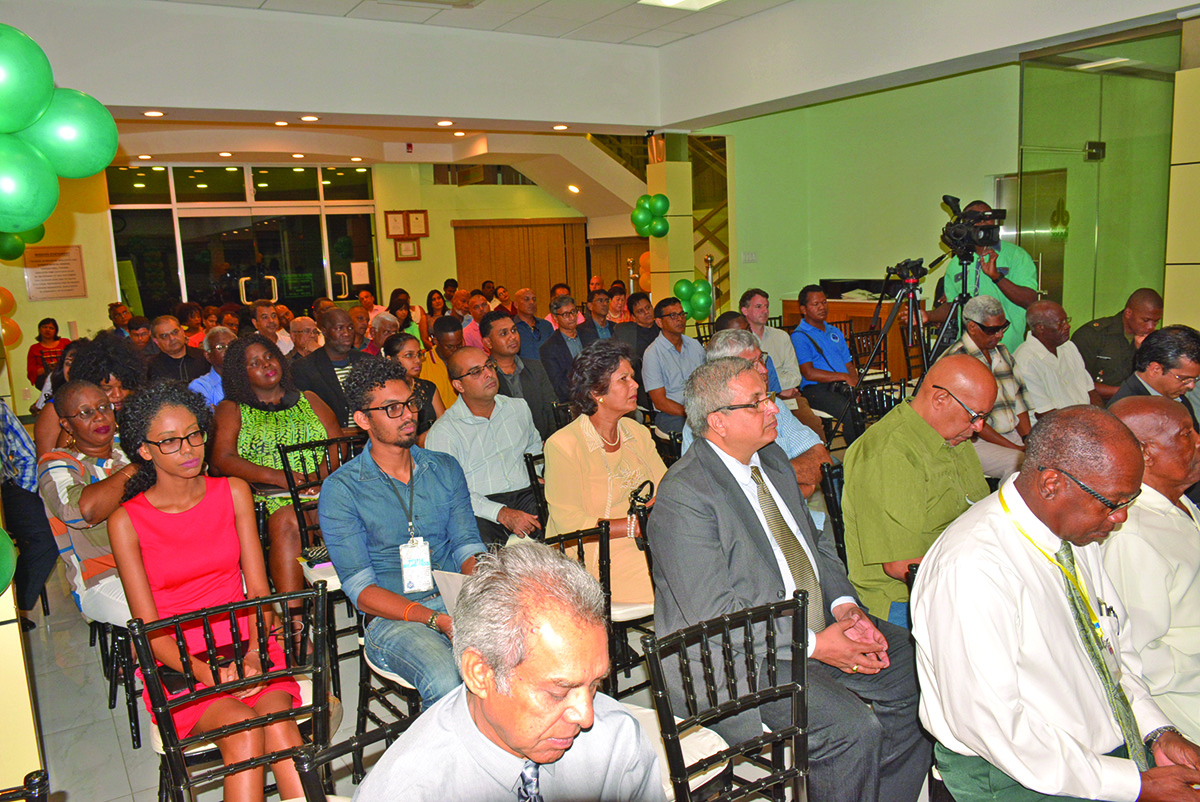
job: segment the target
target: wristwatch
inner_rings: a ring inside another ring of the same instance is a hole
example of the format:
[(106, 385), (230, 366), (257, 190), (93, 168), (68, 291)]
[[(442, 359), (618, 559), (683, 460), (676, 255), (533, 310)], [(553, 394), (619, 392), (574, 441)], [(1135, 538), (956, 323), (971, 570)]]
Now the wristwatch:
[(440, 633), (441, 631), (436, 623), (440, 613), (433, 611), (428, 621), (426, 622), (426, 626), (432, 630)]
[(1182, 733), (1176, 727), (1168, 725), (1156, 729), (1149, 733), (1143, 740), (1147, 750), (1151, 750), (1159, 739), (1168, 732), (1172, 732), (1178, 735)]

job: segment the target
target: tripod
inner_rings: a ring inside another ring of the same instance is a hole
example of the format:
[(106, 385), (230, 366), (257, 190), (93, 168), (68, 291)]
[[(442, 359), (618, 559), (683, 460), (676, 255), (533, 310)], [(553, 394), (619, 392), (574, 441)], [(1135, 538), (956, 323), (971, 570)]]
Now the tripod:
[[(959, 316), (961, 309), (972, 296), (967, 293), (967, 270), (974, 260), (974, 253), (957, 254), (960, 264), (960, 292), (952, 301), (946, 318), (931, 350), (928, 355), (936, 358), (949, 344), (948, 340), (951, 333), (959, 334), (961, 328)], [(923, 372), (914, 389), (914, 394), (923, 381), (928, 367), (928, 363), (924, 356), (924, 338), (922, 338), (923, 354)], [(930, 266), (934, 267), (951, 254), (944, 254)]]

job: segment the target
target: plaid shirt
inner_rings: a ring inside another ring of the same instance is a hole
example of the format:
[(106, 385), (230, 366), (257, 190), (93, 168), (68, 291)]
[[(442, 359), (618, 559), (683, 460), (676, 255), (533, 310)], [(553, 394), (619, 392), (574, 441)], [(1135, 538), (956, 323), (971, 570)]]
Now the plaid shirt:
[(976, 358), (989, 367), (996, 381), (998, 390), (995, 404), (986, 421), (998, 434), (1005, 434), (1016, 429), (1018, 415), (1031, 411), (1032, 405), (1024, 383), (1014, 373), (1015, 360), (1007, 348), (1001, 344), (992, 350), (990, 362), (969, 335), (965, 334), (946, 350), (942, 357), (959, 354), (967, 354)]
[(38, 489), (36, 470), (37, 460), (33, 443), (24, 426), (6, 402), (0, 402), (0, 430), (4, 434), (0, 439), (0, 458), (3, 462), (4, 479), (12, 481), (26, 491), (36, 493)]

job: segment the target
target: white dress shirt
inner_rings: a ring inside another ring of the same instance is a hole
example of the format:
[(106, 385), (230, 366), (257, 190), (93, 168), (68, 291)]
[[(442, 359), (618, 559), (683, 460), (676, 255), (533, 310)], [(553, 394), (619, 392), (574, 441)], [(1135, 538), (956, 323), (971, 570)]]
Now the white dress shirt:
[(1142, 658), (1142, 674), (1157, 704), (1189, 740), (1200, 743), (1200, 525), (1200, 510), (1184, 495), (1179, 502), (1187, 508), (1186, 513), (1153, 488), (1143, 485), (1141, 496), (1129, 510), (1129, 517), (1103, 545), (1104, 565), (1128, 613), (1133, 645)]
[(1090, 403), (1089, 393), (1094, 387), (1095, 383), (1089, 374), (1076, 345), (1069, 340), (1056, 348), (1056, 354), (1052, 354), (1031, 332), (1013, 354), (1015, 362), (1014, 373), (1024, 383), (1031, 402), (1030, 423), (1036, 423), (1038, 414), (1075, 405)]
[[(1063, 544), (1028, 508), (1010, 479), (993, 495), (975, 505), (947, 528), (925, 557), (912, 594), (913, 631), (921, 689), (920, 714), (926, 729), (945, 747), (959, 754), (983, 758), (1025, 787), (1044, 794), (1133, 802), (1140, 793), (1141, 777), (1133, 761), (1105, 756), (1125, 744), (1101, 683), (1080, 638), (1065, 589), (1063, 573), (1032, 544), (1053, 555)], [(1132, 644), (1124, 608), (1103, 567), (1099, 543), (1074, 549), (1077, 573), (1117, 654), (1121, 669), (1120, 680), (1143, 735), (1170, 723), (1151, 698), (1141, 677), (1141, 660)], [(1001, 507), (1001, 494), (1012, 512), (1011, 519)], [(1017, 530), (1014, 520), (1033, 542)]]
[(762, 351), (772, 357), (781, 388), (785, 391), (800, 386), (802, 378), (796, 354), (789, 335), (780, 329), (766, 326), (759, 338)]
[[(778, 564), (784, 586), (785, 598), (791, 598), (796, 590), (795, 581), (781, 548), (774, 538), (758, 500), (758, 488), (752, 476), (751, 467), (757, 467), (786, 524), (795, 536), (812, 566), (818, 583), (820, 579), (819, 565), (805, 538), (799, 534), (800, 530), (794, 517), (767, 474), (762, 470), (761, 461), (757, 453), (752, 456), (749, 464), (743, 464), (713, 443), (713, 450), (732, 475), (753, 509), (770, 545)], [(845, 603), (858, 604), (857, 600), (848, 595), (834, 600), (828, 604), (830, 611)], [(812, 655), (815, 645), (815, 633), (809, 629), (808, 640), (808, 656)]]

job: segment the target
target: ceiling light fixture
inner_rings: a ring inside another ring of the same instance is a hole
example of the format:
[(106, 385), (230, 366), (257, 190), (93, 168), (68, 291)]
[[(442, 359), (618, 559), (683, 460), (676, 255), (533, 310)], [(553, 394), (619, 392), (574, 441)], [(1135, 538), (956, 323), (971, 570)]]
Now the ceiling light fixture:
[(218, 155), (221, 157), (231, 157), (233, 153), (227, 152), (220, 152)]
[(142, 113), (144, 116), (153, 118), (162, 117), (165, 115), (162, 111), (153, 110), (149, 110)]
[(288, 125), (288, 122), (284, 121), (276, 121), (274, 124), (277, 126), (283, 127)]
[(725, 0), (636, 0), (639, 4), (671, 8), (688, 11), (698, 11), (719, 4)]
[(568, 126), (564, 124), (553, 125), (553, 130), (560, 131), (568, 129)]
[(305, 168), (301, 167), (294, 167), (296, 168), (292, 168), (294, 172), (304, 172)]
[(305, 154), (300, 154), (296, 153), (291, 155), (293, 158), (300, 159), (305, 158)]
[(444, 120), (437, 122), (437, 126), (442, 127), (446, 127), (454, 125), (454, 122), (450, 120)]
[(360, 162), (363, 160), (362, 157), (352, 157), (351, 156), (350, 161), (355, 162)]
[[(165, 171), (166, 168), (162, 166), (155, 166), (151, 168), (154, 171)], [(124, 169), (126, 168), (121, 168)]]
[(132, 185), (135, 188), (145, 188), (145, 184), (143, 183), (136, 183)]
[(459, 131), (454, 132), (454, 137), (461, 137), (465, 136), (465, 132)]
[(1073, 65), (1073, 68), (1079, 70), (1086, 70), (1099, 69), (1129, 62), (1131, 59), (1120, 57), (1111, 58)]
[(314, 122), (319, 120), (319, 117), (314, 115), (307, 115), (300, 118), (301, 121), (310, 122)]
[[(363, 173), (367, 172), (367, 168), (355, 168), (355, 171), (359, 173)], [(341, 176), (341, 173), (337, 174)]]
[(148, 160), (152, 158), (152, 156), (143, 154), (138, 156), (138, 159), (144, 160)]
[(261, 183), (257, 183), (257, 187), (268, 187), (268, 183), (263, 182)]
[(196, 184), (197, 188), (202, 189), (207, 189), (209, 185), (205, 184)]
[(332, 181), (328, 180), (322, 180), (321, 184), (322, 183), (324, 185), (330, 185)]
[(236, 167), (228, 167), (224, 169), (228, 172), (236, 172), (240, 169)]
[(573, 193), (578, 194), (580, 191), (579, 187), (578, 187), (574, 185), (568, 185), (568, 190)]

